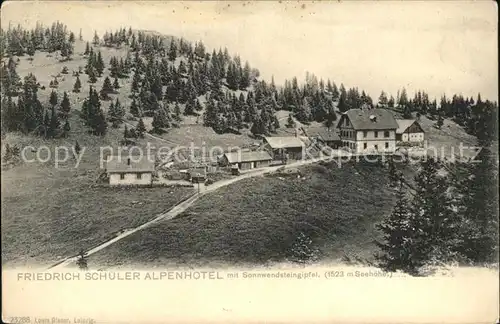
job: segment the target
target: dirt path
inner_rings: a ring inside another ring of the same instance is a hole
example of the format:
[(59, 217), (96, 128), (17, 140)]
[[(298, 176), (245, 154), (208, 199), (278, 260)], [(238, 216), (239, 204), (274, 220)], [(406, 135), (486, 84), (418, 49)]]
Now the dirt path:
[[(286, 165), (276, 166), (247, 172), (238, 177), (217, 182), (209, 186), (206, 186), (203, 190), (171, 208), (168, 212), (161, 214), (152, 220), (132, 229), (128, 229), (118, 235), (114, 238), (103, 243), (85, 252), (87, 255), (91, 255), (102, 250), (114, 243), (123, 239), (132, 234), (155, 224), (161, 221), (172, 219), (184, 211), (196, 202), (201, 196), (214, 191), (231, 184), (248, 178), (262, 176), (267, 173), (274, 172), (281, 168), (293, 168), (318, 162), (327, 159), (325, 158), (321, 159), (315, 159), (300, 161)], [(62, 260), (49, 267), (51, 269), (62, 268), (69, 265), (77, 260), (77, 256), (73, 256)]]

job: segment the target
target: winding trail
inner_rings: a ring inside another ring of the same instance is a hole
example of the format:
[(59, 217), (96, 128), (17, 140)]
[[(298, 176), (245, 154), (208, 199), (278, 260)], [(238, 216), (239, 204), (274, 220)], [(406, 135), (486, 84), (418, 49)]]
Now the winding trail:
[[(268, 173), (274, 172), (281, 168), (289, 169), (330, 159), (332, 157), (327, 157), (321, 158), (300, 161), (285, 165), (274, 166), (263, 169), (249, 171), (235, 178), (218, 181), (207, 187), (202, 191), (196, 193), (192, 196), (176, 205), (166, 212), (159, 215), (155, 218), (135, 228), (129, 229), (126, 230), (115, 237), (85, 252), (88, 256), (98, 252), (104, 249), (112, 244), (125, 238), (132, 234), (149, 227), (152, 226), (161, 221), (172, 219), (184, 211), (196, 202), (201, 197), (208, 193), (218, 190), (218, 189), (248, 178), (262, 176)], [(76, 261), (79, 256), (72, 256), (59, 261), (48, 268), (52, 270), (65, 267)]]

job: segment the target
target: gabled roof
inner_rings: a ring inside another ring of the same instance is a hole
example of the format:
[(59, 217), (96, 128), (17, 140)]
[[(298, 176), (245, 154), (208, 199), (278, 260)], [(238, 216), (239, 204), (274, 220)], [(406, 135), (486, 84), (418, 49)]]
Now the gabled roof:
[(396, 131), (397, 134), (401, 134), (405, 132), (409, 127), (415, 123), (417, 123), (418, 124), (416, 120), (412, 119), (397, 119), (398, 127)]
[(112, 173), (130, 173), (149, 172), (153, 172), (155, 169), (155, 161), (150, 157), (142, 156), (117, 155), (108, 157), (108, 161), (106, 163), (106, 168), (107, 172)]
[(323, 130), (318, 133), (318, 136), (321, 140), (326, 141), (339, 141), (341, 140), (339, 136), (336, 131), (332, 130), (328, 131), (329, 130)]
[[(341, 119), (347, 118), (351, 121), (352, 127), (356, 130), (375, 130), (396, 129), (398, 128), (398, 124), (392, 112), (388, 110), (384, 109), (350, 109), (344, 113), (341, 117)], [(341, 125), (340, 120), (338, 126), (339, 128)]]
[(236, 151), (238, 152), (234, 152), (224, 153), (224, 155), (229, 163), (247, 162), (260, 161), (268, 161), (272, 160), (272, 157), (265, 151), (256, 151), (246, 152)]
[(284, 148), (301, 147), (305, 146), (304, 142), (302, 142), (299, 138), (290, 136), (286, 137), (264, 137), (267, 142), (268, 144), (269, 142), (270, 147), (274, 149)]

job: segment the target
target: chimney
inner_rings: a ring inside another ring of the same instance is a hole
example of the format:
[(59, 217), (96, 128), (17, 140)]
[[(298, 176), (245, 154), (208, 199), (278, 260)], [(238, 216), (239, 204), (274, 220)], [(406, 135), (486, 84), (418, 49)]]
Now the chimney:
[(129, 157), (127, 160), (127, 165), (130, 166), (131, 165), (131, 161)]
[(299, 132), (297, 127), (295, 130), (295, 137), (298, 137), (298, 134)]

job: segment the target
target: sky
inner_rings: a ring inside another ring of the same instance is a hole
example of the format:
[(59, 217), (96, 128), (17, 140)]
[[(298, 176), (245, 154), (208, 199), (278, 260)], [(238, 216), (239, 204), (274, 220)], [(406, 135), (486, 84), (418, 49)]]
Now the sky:
[(152, 30), (194, 41), (202, 40), (209, 50), (226, 46), (232, 55), (239, 54), (243, 61), (248, 60), (251, 66), (259, 69), (262, 78), (269, 81), (273, 75), (277, 84), (293, 77), (303, 80), (307, 71), (315, 74), (318, 78), (331, 79), (337, 84), (366, 90), (376, 100), (382, 89), (396, 96), (397, 90), (405, 87), (410, 94), (420, 89), (427, 91), (432, 98), (458, 93), (476, 97), (479, 91), (482, 97), (497, 100), (498, 94), (497, 2), (485, 1), (350, 1), (334, 2), (302, 1), (243, 1), (170, 2), (98, 1), (7, 2), (3, 4), (1, 12), (1, 27), (5, 28), (11, 23), (31, 27), (38, 21), (47, 26), (58, 19), (77, 35), (81, 28), (84, 38), (91, 40), (95, 29), (100, 35), (107, 31), (130, 26), (134, 29)]

